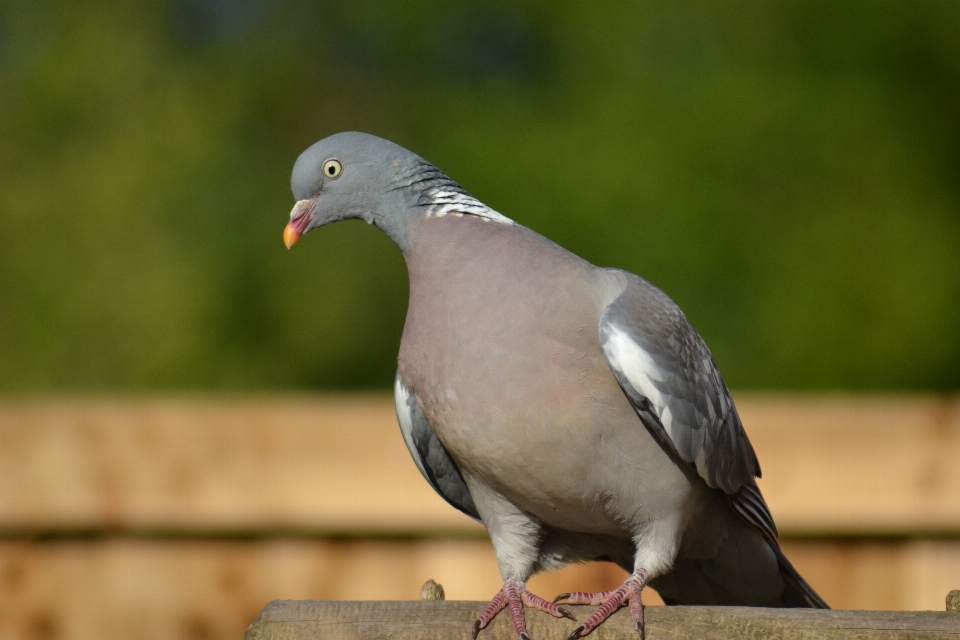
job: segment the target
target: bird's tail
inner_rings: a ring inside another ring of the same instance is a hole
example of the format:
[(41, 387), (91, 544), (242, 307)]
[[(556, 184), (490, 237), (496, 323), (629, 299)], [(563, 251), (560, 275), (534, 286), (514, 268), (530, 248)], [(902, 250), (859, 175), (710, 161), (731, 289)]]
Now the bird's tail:
[(738, 516), (756, 531), (761, 534), (776, 556), (780, 575), (786, 585), (781, 596), (782, 607), (803, 607), (829, 609), (829, 607), (796, 570), (784, 554), (780, 547), (777, 530), (767, 506), (756, 484), (750, 483), (741, 488), (740, 492), (731, 498), (731, 505)]
[(771, 544), (777, 557), (781, 575), (786, 585), (781, 597), (785, 607), (803, 607), (825, 609), (830, 608), (796, 570), (780, 549), (779, 544)]

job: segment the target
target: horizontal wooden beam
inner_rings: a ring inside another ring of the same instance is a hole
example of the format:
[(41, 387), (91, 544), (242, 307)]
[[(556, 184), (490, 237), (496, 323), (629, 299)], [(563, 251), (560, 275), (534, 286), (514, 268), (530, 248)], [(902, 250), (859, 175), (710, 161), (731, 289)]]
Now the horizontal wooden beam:
[[(908, 637), (914, 640), (960, 639), (960, 614), (947, 612), (885, 611), (855, 611), (729, 607), (647, 607), (646, 612), (646, 636), (648, 640), (667, 638), (674, 640), (765, 640), (772, 638), (819, 640), (890, 640)], [(469, 639), (474, 619), (486, 604), (481, 602), (407, 601), (275, 601), (268, 604), (246, 632), (245, 640), (342, 640), (389, 638), (395, 640)], [(544, 613), (527, 609), (525, 618), (532, 640), (565, 640), (577, 623), (554, 618)], [(637, 640), (638, 634), (626, 609), (622, 609), (603, 624), (593, 637), (611, 640)], [(507, 613), (502, 613), (479, 635), (479, 640), (517, 640)], [(584, 620), (593, 607), (572, 607), (578, 620)]]
[[(157, 632), (152, 638), (183, 638), (170, 627), (194, 612), (208, 620), (219, 619), (232, 630), (215, 636), (237, 638), (268, 600), (280, 599), (402, 600), (416, 598), (426, 578), (441, 582), (450, 600), (488, 600), (503, 585), (490, 539), (351, 540), (347, 539), (172, 540), (134, 539), (122, 536), (84, 539), (0, 540), (0, 638), (21, 637), (19, 623), (42, 611), (61, 622), (62, 638), (100, 638), (104, 622), (123, 614)], [(896, 541), (846, 542), (786, 541), (785, 554), (829, 605), (839, 609), (944, 610), (944, 594), (960, 586), (960, 541)], [(618, 587), (626, 577), (625, 571), (608, 563), (585, 563), (534, 575), (528, 584), (533, 593), (549, 599), (564, 592), (605, 590)], [(660, 602), (655, 590), (646, 589), (643, 602), (652, 605)]]
[[(400, 438), (391, 398), (384, 394), (351, 395), (129, 399), (108, 398), (0, 400), (0, 535), (116, 531), (182, 535), (287, 533), (315, 535), (483, 535), (482, 527), (444, 503), (418, 474)], [(960, 535), (960, 400), (927, 397), (769, 396), (736, 394), (737, 405), (765, 472), (760, 485), (784, 536), (878, 536)]]
[(482, 528), (441, 500), (418, 473), (403, 445), (391, 400), (385, 394), (348, 396), (244, 398), (116, 399), (43, 400), (0, 403), (0, 532), (93, 531), (100, 529), (181, 535), (278, 532), (339, 535), (444, 532), (482, 535)]
[(783, 536), (960, 535), (960, 443), (960, 400), (925, 397), (869, 396), (735, 396), (746, 429), (758, 455), (764, 473), (760, 485)]

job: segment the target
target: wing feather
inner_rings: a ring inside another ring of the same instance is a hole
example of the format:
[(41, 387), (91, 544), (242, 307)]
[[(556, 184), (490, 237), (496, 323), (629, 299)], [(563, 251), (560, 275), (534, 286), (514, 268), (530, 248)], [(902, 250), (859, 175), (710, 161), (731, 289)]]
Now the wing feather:
[(395, 381), (395, 401), (398, 420), (404, 440), (413, 459), (421, 473), (439, 495), (450, 504), (475, 520), (481, 520), (468, 488), (457, 465), (440, 442), (420, 407), (416, 396), (403, 385), (398, 372)]
[(643, 422), (683, 460), (693, 465), (701, 477), (711, 486), (733, 496), (760, 474), (759, 464), (741, 423), (732, 399), (707, 346), (677, 305), (661, 290), (633, 274), (620, 272), (626, 280), (624, 291), (602, 312), (599, 328), (602, 347), (615, 376)]

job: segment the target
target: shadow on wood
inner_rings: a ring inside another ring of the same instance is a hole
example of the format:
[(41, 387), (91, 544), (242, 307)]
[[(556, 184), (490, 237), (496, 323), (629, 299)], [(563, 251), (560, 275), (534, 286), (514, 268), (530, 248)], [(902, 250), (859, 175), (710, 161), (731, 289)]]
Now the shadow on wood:
[[(749, 608), (745, 607), (648, 607), (646, 613), (648, 640), (661, 638), (711, 640), (727, 639), (756, 640), (774, 637), (785, 639), (873, 640), (909, 637), (913, 639), (960, 638), (960, 614), (947, 612), (908, 612)], [(470, 639), (473, 622), (486, 603), (459, 601), (273, 601), (267, 605), (247, 631), (245, 640), (371, 640), (382, 638), (401, 640)], [(527, 609), (525, 615), (532, 640), (565, 640), (576, 625), (573, 621), (556, 619), (544, 613)], [(635, 640), (639, 637), (626, 610), (620, 610), (589, 637), (599, 640)], [(507, 615), (500, 615), (479, 635), (479, 640), (517, 640)], [(577, 619), (584, 619), (594, 607), (571, 607)]]

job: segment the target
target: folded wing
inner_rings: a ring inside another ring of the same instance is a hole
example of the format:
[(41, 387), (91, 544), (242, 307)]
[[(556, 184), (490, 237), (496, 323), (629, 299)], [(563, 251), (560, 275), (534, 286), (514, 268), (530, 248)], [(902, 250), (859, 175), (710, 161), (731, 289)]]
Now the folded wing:
[(404, 440), (411, 455), (421, 473), (439, 495), (450, 504), (473, 519), (481, 520), (466, 484), (458, 467), (440, 442), (420, 407), (415, 395), (404, 386), (398, 373), (395, 380), (395, 400), (398, 419)]

